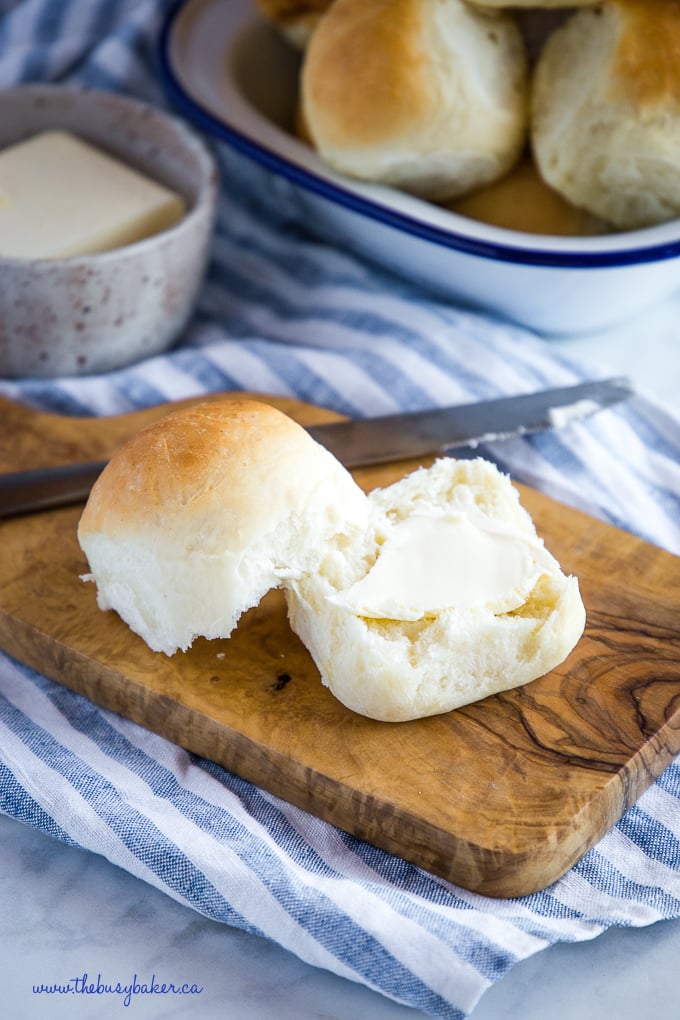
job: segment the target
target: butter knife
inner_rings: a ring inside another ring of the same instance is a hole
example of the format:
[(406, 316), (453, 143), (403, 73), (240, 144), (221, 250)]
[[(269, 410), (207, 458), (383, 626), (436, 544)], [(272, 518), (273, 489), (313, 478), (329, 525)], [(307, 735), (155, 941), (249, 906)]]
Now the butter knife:
[[(353, 468), (448, 453), (456, 448), (469, 447), (564, 426), (625, 400), (633, 391), (630, 381), (624, 378), (612, 378), (516, 396), (400, 414), (322, 424), (308, 427), (313, 438), (330, 450), (346, 467)], [(94, 461), (0, 474), (0, 518), (84, 501), (107, 461)]]

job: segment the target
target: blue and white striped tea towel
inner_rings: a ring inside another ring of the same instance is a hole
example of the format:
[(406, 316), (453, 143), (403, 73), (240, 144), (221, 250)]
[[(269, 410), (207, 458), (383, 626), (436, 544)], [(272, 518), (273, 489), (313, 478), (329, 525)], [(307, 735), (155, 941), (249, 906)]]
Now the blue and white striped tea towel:
[[(341, 832), (0, 655), (0, 810), (57, 838), (98, 853), (211, 918), (272, 939), (302, 958), (433, 1016), (455, 1020), (468, 1015), (484, 991), (518, 961), (555, 942), (590, 939), (611, 925), (643, 925), (680, 915), (680, 760), (671, 765), (611, 832), (564, 877), (539, 894), (502, 902), (464, 891)], [(174, 352), (106, 376), (50, 381), (0, 381), (3, 395), (62, 412), (108, 414), (209, 391), (240, 389), (297, 397), (358, 416), (451, 403), (578, 381), (586, 373), (551, 347), (520, 329), (446, 305), (307, 235), (279, 209), (270, 209), (256, 169), (225, 149), (218, 153), (230, 190), (223, 196), (211, 265), (195, 317)], [(680, 554), (680, 420), (646, 400), (638, 399), (560, 432), (501, 443), (482, 451), (519, 479)], [(0, 0), (0, 87), (21, 81), (60, 80), (126, 91), (161, 105), (164, 101), (153, 68), (158, 29), (171, 4), (158, 0)]]

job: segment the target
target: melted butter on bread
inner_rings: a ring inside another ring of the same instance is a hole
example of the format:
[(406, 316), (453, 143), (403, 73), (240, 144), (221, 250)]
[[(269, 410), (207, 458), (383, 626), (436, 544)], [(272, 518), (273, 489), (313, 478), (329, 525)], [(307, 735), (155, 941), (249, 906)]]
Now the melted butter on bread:
[(448, 610), (478, 610), (495, 614), (508, 613), (524, 604), (541, 576), (555, 562), (540, 541), (494, 525), (480, 516), (474, 520), (455, 514), (416, 514), (392, 526), (375, 562), (366, 575), (348, 589), (329, 597), (330, 601), (357, 615), (369, 618), (411, 621), (432, 617)]

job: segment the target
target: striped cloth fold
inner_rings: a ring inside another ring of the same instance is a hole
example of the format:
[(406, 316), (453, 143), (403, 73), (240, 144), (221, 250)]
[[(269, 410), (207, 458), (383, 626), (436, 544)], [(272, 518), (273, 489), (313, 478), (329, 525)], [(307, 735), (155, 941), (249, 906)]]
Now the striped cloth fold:
[[(551, 888), (527, 897), (501, 901), (469, 893), (348, 835), (0, 655), (0, 810), (64, 842), (96, 852), (203, 914), (274, 941), (307, 961), (436, 1017), (457, 1020), (469, 1014), (484, 991), (520, 960), (555, 942), (590, 939), (611, 925), (642, 925), (680, 916), (680, 760), (673, 763), (596, 847)], [(223, 187), (211, 262), (194, 317), (177, 347), (169, 353), (108, 375), (50, 380), (0, 380), (0, 394), (45, 409), (80, 415), (110, 414), (217, 390), (248, 390), (303, 399), (356, 417), (469, 401), (603, 376), (598, 366), (583, 366), (520, 327), (443, 302), (310, 234), (274, 192), (265, 172), (219, 145)], [(561, 431), (486, 445), (480, 451), (516, 478), (673, 552), (680, 553), (680, 419), (643, 395)], [(169, 2), (151, 0), (0, 0), (0, 87), (24, 81), (72, 81), (128, 93), (165, 106), (155, 67), (155, 42)]]

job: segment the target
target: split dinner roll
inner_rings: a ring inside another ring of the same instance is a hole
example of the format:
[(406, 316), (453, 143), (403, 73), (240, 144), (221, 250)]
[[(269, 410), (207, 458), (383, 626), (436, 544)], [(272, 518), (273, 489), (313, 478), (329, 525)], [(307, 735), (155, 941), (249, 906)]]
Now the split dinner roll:
[(550, 36), (538, 59), (534, 76), (531, 121), (532, 144), (537, 164), (545, 180), (571, 202), (623, 230), (643, 228), (680, 215), (680, 2), (676, 0), (610, 0), (599, 6), (580, 10)]
[(78, 526), (78, 539), (88, 561), (100, 609), (113, 609), (154, 650), (169, 654), (188, 648), (196, 637), (228, 637), (243, 612), (259, 603), (266, 592), (297, 574), (316, 570), (319, 553), (331, 539), (337, 541), (355, 531), (362, 535), (367, 521), (367, 498), (341, 464), (297, 423), (269, 405), (249, 400), (215, 400), (173, 412), (141, 432), (118, 451), (105, 468), (93, 488)]
[(319, 22), (306, 50), (301, 75), (301, 116), (314, 147), (329, 166), (349, 176), (398, 188), (431, 200), (447, 200), (502, 176), (518, 158), (526, 139), (528, 120), (528, 80), (526, 55), (520, 31), (509, 15), (479, 9), (460, 0), (336, 0)]
[(509, 479), (488, 462), (442, 459), (369, 496), (371, 521), (362, 541), (329, 549), (317, 575), (298, 575), (287, 587), (290, 624), (312, 654), (325, 684), (342, 703), (357, 713), (379, 720), (397, 722), (439, 714), (528, 682), (548, 672), (564, 660), (584, 631), (585, 613), (576, 578), (566, 576), (545, 548)]
[(113, 457), (94, 486), (78, 527), (79, 542), (87, 557), (100, 608), (114, 610), (152, 649), (169, 654), (189, 647), (196, 636), (228, 638), (243, 612), (256, 605), (268, 590), (277, 586), (285, 591), (291, 626), (307, 647), (330, 691), (349, 709), (377, 720), (400, 721), (441, 713), (532, 680), (561, 663), (581, 635), (585, 617), (576, 579), (565, 575), (544, 546), (509, 479), (488, 462), (442, 459), (367, 497), (343, 466), (289, 417), (259, 401), (217, 400), (174, 412), (139, 433)]

